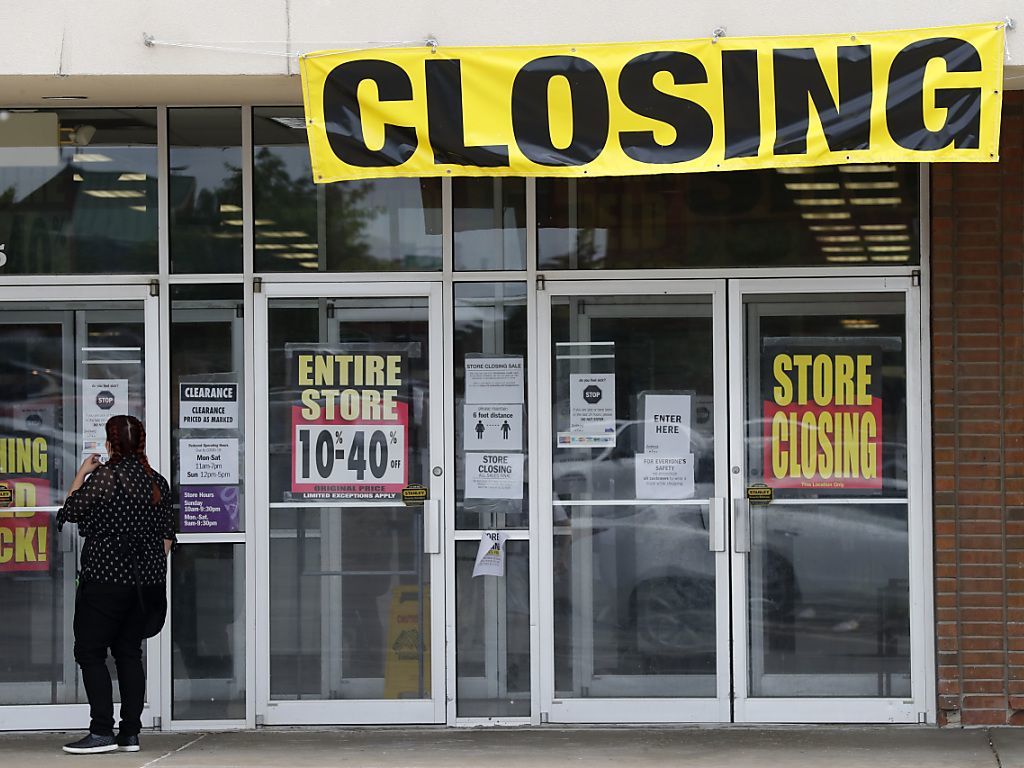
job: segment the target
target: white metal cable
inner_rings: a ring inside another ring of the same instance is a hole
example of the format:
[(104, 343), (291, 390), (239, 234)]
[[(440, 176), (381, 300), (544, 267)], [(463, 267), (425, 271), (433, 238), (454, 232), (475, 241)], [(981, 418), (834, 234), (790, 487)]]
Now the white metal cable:
[(297, 57), (305, 54), (298, 51), (286, 52), (278, 50), (265, 50), (241, 47), (245, 45), (278, 45), (284, 47), (296, 47), (319, 51), (328, 48), (335, 50), (367, 50), (396, 47), (411, 47), (428, 46), (436, 48), (437, 42), (431, 39), (404, 41), (337, 41), (321, 43), (316, 41), (252, 40), (238, 40), (229, 45), (214, 43), (202, 43), (159, 39), (147, 33), (143, 33), (143, 42), (146, 47), (166, 47), (205, 50), (253, 55), (273, 56), (287, 58)]

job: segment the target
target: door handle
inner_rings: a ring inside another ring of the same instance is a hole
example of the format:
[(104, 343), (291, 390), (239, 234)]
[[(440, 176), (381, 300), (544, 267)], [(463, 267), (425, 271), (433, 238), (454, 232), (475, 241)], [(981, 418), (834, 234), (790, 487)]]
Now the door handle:
[(439, 517), (440, 504), (438, 499), (425, 499), (423, 506), (423, 550), (425, 554), (436, 554), (440, 552)]
[(749, 501), (744, 498), (733, 499), (734, 521), (734, 544), (736, 553), (749, 553), (751, 549), (750, 522), (750, 514)]
[(726, 534), (725, 499), (719, 497), (709, 498), (709, 550), (713, 552), (722, 552), (726, 550)]

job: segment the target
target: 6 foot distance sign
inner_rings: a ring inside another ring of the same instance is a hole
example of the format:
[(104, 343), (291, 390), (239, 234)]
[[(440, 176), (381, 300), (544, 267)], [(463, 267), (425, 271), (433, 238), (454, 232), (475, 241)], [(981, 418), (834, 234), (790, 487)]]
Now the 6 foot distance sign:
[(294, 478), (293, 488), (307, 498), (397, 498), (407, 480), (406, 451), (406, 430), (404, 425), (337, 423), (318, 425), (295, 425)]

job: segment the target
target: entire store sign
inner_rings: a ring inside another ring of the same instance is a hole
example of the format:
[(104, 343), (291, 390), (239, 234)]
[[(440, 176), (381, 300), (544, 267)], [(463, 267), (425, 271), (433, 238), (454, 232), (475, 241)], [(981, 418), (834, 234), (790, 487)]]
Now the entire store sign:
[(289, 352), (298, 401), (291, 406), (292, 466), (291, 490), (294, 498), (312, 500), (352, 499), (397, 500), (408, 483), (408, 356), (403, 352), (360, 352), (319, 348), (313, 349), (289, 346)]
[(786, 339), (765, 339), (762, 356), (763, 408), (764, 481), (768, 487), (804, 489), (882, 489), (882, 466), (883, 427), (882, 368), (881, 347), (865, 344), (863, 339)]
[(991, 23), (945, 28), (858, 34), (550, 46), (385, 49), (310, 53), (301, 59), (306, 120), (314, 180), (321, 183), (364, 178), (442, 176), (578, 176), (633, 175), (867, 162), (997, 162), (1003, 68), (1004, 24)]

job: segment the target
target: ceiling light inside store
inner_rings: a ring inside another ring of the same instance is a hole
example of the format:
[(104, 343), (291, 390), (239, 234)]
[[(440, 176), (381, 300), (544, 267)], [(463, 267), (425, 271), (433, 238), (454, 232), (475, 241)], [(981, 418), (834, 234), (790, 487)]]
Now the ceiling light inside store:
[(291, 231), (266, 231), (260, 232), (260, 238), (281, 238), (304, 239), (308, 238), (310, 236), (304, 231), (293, 230)]
[(85, 190), (83, 194), (98, 198), (145, 198), (145, 193), (138, 190)]
[(817, 241), (831, 243), (841, 243), (860, 242), (860, 235), (830, 235), (828, 236), (817, 236)]
[(849, 164), (847, 165), (839, 165), (838, 170), (843, 173), (871, 173), (894, 172), (896, 169), (895, 165), (855, 164)]
[(289, 128), (305, 130), (306, 126), (304, 117), (271, 117), (270, 120), (284, 126)]
[(891, 235), (865, 235), (864, 240), (871, 242), (907, 242), (910, 238), (908, 234), (893, 234)]
[(219, 239), (231, 239), (236, 240), (242, 237), (242, 234), (239, 230), (234, 232), (216, 232), (212, 234), (213, 237)]
[(273, 226), (277, 223), (275, 221), (268, 219), (256, 219), (254, 222), (255, 226)]
[(146, 181), (148, 177), (143, 173), (123, 173), (118, 176), (118, 181), (127, 182)]
[(852, 231), (857, 228), (853, 225), (810, 225), (809, 230), (816, 232), (833, 232)]
[(902, 197), (856, 197), (850, 199), (850, 203), (854, 205), (897, 205), (902, 203)]
[(241, 219), (233, 219), (227, 220), (222, 221), (222, 224), (233, 226), (242, 226), (245, 222)]
[(873, 330), (879, 328), (879, 324), (875, 321), (867, 319), (853, 318), (842, 318), (841, 323), (845, 328), (860, 329), (869, 329)]
[(862, 253), (864, 249), (860, 246), (822, 246), (821, 251), (827, 253)]
[(864, 224), (859, 226), (862, 231), (899, 231), (908, 229), (906, 224)]
[(813, 174), (822, 171), (823, 169), (816, 167), (795, 167), (791, 168), (777, 168), (775, 169), (777, 173), (785, 175), (792, 175)]
[(281, 243), (258, 243), (253, 246), (257, 250), (286, 250), (291, 246)]
[(232, 204), (221, 204), (219, 207), (219, 211), (222, 213), (237, 213), (242, 211), (242, 207)]
[(319, 269), (319, 261), (303, 261), (298, 263), (299, 266), (308, 269)]
[(71, 162), (76, 163), (99, 162), (111, 162), (112, 158), (102, 154), (96, 153), (79, 153), (71, 157)]
[(797, 198), (793, 201), (796, 205), (805, 206), (836, 206), (843, 205), (846, 201), (842, 198)]
[(801, 212), (801, 218), (809, 220), (841, 220), (851, 218), (851, 213), (847, 211), (840, 211), (836, 212)]
[(900, 255), (895, 254), (889, 255), (879, 255), (871, 254), (871, 260), (875, 262), (907, 262), (910, 256), (906, 254)]
[(83, 182), (84, 178), (78, 173), (74, 173), (72, 178), (74, 182)]
[(841, 186), (836, 182), (789, 182), (784, 185), (786, 189), (793, 191), (815, 191), (838, 190)]
[(839, 263), (850, 263), (865, 262), (868, 260), (866, 255), (827, 255), (826, 260), (830, 262)]
[(867, 249), (873, 253), (887, 253), (908, 252), (912, 249), (910, 245), (897, 245), (893, 246), (875, 245), (870, 245)]
[(295, 249), (318, 250), (319, 246), (317, 243), (294, 243), (289, 246)]
[(848, 189), (853, 190), (869, 190), (892, 189), (896, 189), (900, 186), (898, 182), (894, 181), (860, 182), (849, 182), (844, 182), (844, 186)]
[(129, 206), (129, 209), (134, 211), (141, 212), (147, 212), (147, 206), (143, 205), (139, 205), (137, 206)]

